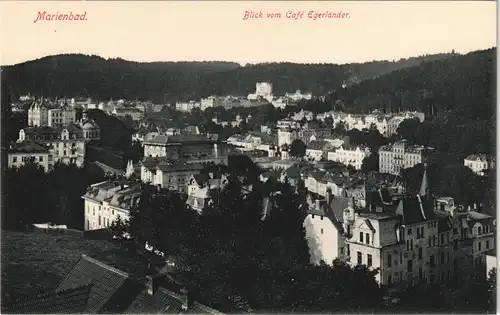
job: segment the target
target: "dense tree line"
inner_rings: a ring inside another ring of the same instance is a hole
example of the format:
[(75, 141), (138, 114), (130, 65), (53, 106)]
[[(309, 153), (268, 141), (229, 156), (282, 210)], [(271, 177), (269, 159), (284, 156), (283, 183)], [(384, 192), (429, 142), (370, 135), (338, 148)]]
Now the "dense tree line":
[(166, 102), (173, 102), (179, 99), (197, 98), (215, 94), (228, 94), (245, 95), (254, 91), (256, 81), (271, 81), (274, 85), (275, 94), (282, 94), (300, 89), (307, 90), (316, 95), (322, 95), (335, 88), (340, 88), (343, 81), (353, 77), (361, 79), (374, 77), (405, 67), (419, 65), (422, 61), (446, 58), (450, 54), (429, 55), (392, 62), (388, 61), (377, 61), (360, 64), (343, 65), (325, 64), (307, 64), (273, 63), (242, 66), (228, 62), (163, 62), (143, 63), (127, 61), (120, 59), (104, 59), (100, 57), (74, 54), (47, 57), (11, 66), (3, 67), (2, 75), (18, 96), (29, 93), (48, 96), (75, 96), (92, 97), (99, 100), (107, 100), (111, 98), (119, 98), (149, 100), (159, 103)]
[(99, 168), (88, 165), (82, 168), (71, 165), (57, 164), (52, 172), (45, 173), (43, 169), (34, 164), (29, 164), (20, 168), (3, 169), (2, 179), (3, 183), (2, 188), (2, 229), (22, 229), (34, 223), (42, 223), (51, 222), (55, 224), (64, 224), (71, 228), (83, 230), (84, 218), (84, 204), (81, 197), (85, 192), (89, 185), (104, 180), (104, 174)]
[[(252, 167), (240, 171), (240, 175), (229, 175), (229, 183), (200, 215), (188, 209), (179, 195), (171, 192), (159, 192), (155, 187), (146, 187), (137, 208), (132, 213), (129, 230), (141, 241), (146, 241), (167, 254), (175, 257), (180, 263), (180, 272), (192, 279), (200, 300), (225, 312), (242, 312), (256, 310), (267, 312), (301, 312), (370, 311), (379, 307), (381, 296), (372, 271), (363, 266), (352, 268), (340, 262), (336, 262), (333, 268), (325, 265), (314, 267), (309, 264), (309, 253), (302, 224), (305, 215), (299, 206), (298, 196), (288, 184), (266, 184), (275, 186), (266, 188), (252, 179)], [(273, 191), (278, 193), (271, 195), (272, 209), (264, 222), (261, 218), (265, 195), (264, 191)], [(253, 182), (252, 191), (247, 191), (242, 181)]]

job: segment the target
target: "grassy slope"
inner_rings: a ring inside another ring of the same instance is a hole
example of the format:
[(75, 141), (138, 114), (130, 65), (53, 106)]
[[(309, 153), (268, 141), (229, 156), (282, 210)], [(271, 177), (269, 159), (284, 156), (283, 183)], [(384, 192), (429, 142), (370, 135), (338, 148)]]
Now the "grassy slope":
[(32, 295), (54, 289), (74, 265), (83, 253), (112, 266), (135, 275), (143, 275), (142, 264), (140, 260), (111, 242), (99, 240), (90, 240), (79, 236), (67, 234), (56, 236), (40, 233), (15, 232), (3, 231), (1, 247), (1, 265), (2, 295), (9, 294), (14, 297)]

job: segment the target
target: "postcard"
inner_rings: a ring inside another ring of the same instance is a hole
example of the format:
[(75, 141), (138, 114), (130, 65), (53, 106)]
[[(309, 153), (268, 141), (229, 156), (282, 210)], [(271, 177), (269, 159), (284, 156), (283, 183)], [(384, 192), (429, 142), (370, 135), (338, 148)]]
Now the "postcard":
[(496, 311), (496, 116), (497, 14), (495, 1), (0, 1), (1, 154), (1, 313), (233, 314), (244, 313), (491, 313)]

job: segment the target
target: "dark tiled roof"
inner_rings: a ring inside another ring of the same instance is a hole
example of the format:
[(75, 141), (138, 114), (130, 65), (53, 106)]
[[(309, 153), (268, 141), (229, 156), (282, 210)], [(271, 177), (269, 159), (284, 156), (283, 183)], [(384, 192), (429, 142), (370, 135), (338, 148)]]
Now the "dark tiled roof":
[(84, 285), (81, 286), (62, 291), (56, 291), (40, 295), (36, 297), (23, 300), (16, 301), (10, 305), (6, 306), (3, 312), (8, 313), (35, 314), (71, 313), (81, 313), (85, 312), (91, 289), (91, 285)]
[(186, 164), (188, 163), (172, 163), (162, 162), (157, 165), (157, 168), (163, 172), (176, 171), (200, 171), (205, 167), (201, 164), (195, 163)]
[(166, 161), (166, 157), (145, 157), (141, 162), (140, 164), (145, 167), (149, 169), (151, 171), (156, 169), (157, 165), (161, 162), (162, 162)]
[(33, 135), (52, 134), (59, 134), (59, 132), (55, 129), (51, 127), (45, 126), (41, 127), (28, 127), (23, 129), (26, 135), (27, 134)]
[(423, 197), (420, 200), (418, 197), (414, 197), (401, 200), (400, 201), (396, 211), (396, 214), (402, 215), (403, 220), (403, 224), (410, 224), (425, 221), (437, 217), (433, 209), (433, 202), (431, 198), (427, 198)]
[(89, 296), (88, 305), (86, 312), (93, 313), (98, 313), (111, 298), (117, 293), (119, 288), (125, 283), (128, 278), (128, 274), (106, 265), (96, 260), (90, 258), (86, 256), (82, 256), (74, 267), (70, 271), (59, 285), (57, 290), (65, 290), (84, 285), (89, 284), (93, 285)]
[(49, 152), (47, 148), (33, 141), (25, 141), (21, 142), (13, 143), (11, 149), (9, 149), (9, 153), (47, 153)]
[(180, 143), (199, 142), (205, 142), (209, 143), (214, 142), (214, 141), (202, 135), (181, 134), (179, 135), (175, 135), (168, 137), (168, 143)]
[[(86, 309), (80, 313), (127, 313), (131, 314), (148, 313), (150, 314), (155, 313), (176, 314), (185, 313), (182, 309), (182, 302), (179, 295), (160, 286), (153, 295), (149, 295), (146, 284), (132, 277), (128, 274), (86, 256), (83, 255), (77, 263), (60, 284), (57, 290), (63, 290), (81, 286), (91, 284), (90, 292)], [(199, 314), (204, 313), (219, 314), (217, 311), (194, 302), (193, 307), (190, 311)]]

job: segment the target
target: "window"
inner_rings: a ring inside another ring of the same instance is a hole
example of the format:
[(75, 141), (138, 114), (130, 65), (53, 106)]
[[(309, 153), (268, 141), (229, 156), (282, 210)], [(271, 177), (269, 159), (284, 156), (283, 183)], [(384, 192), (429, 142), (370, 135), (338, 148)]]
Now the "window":
[(369, 254), (367, 256), (367, 264), (368, 266), (372, 266), (372, 256), (373, 255)]
[(486, 244), (486, 249), (489, 249), (489, 242), (487, 239)]
[(410, 242), (410, 250), (413, 250), (413, 239), (411, 239)]
[(441, 252), (440, 255), (440, 264), (444, 264), (445, 263), (445, 259), (444, 252)]
[(399, 253), (400, 257), (400, 264), (404, 263), (403, 262), (403, 253), (401, 252)]
[(357, 252), (357, 261), (358, 265), (361, 265), (362, 263), (362, 254), (361, 252)]
[(64, 157), (65, 156), (67, 155), (67, 151), (65, 149), (63, 152)]
[(312, 213), (312, 219), (316, 218), (315, 217), (314, 213), (313, 215)]
[(408, 272), (412, 272), (413, 271), (413, 267), (412, 260), (408, 260), (407, 264), (407, 268)]
[(340, 249), (340, 254), (343, 255), (344, 255), (345, 249), (346, 248), (342, 247)]
[(477, 229), (477, 234), (480, 235), (481, 233), (481, 229), (480, 225)]
[(99, 214), (98, 219), (98, 225), (101, 226), (101, 217)]
[(419, 268), (419, 279), (422, 280), (423, 278), (423, 272), (422, 268)]
[(444, 234), (441, 234), (440, 237), (440, 243), (441, 245), (444, 244)]
[(93, 215), (95, 215), (95, 207), (92, 207), (93, 211)]
[(418, 252), (418, 258), (419, 260), (422, 259), (423, 253), (423, 251), (421, 247), (419, 247)]
[(432, 245), (432, 239), (429, 235), (428, 240), (428, 247), (431, 247)]
[(410, 235), (412, 235), (412, 229), (410, 228), (408, 228), (407, 233), (408, 237)]
[(17, 158), (15, 155), (12, 160), (14, 162), (12, 163), (17, 163)]
[(359, 242), (363, 243), (363, 233), (361, 232), (359, 232)]
[(433, 236), (433, 246), (436, 246), (437, 244), (437, 237), (435, 236)]
[(323, 220), (323, 216), (321, 216), (320, 219)]
[(387, 266), (390, 267), (392, 266), (392, 258), (391, 254), (388, 254), (387, 262)]
[(447, 232), (447, 242), (451, 241), (450, 240), (450, 232)]
[(367, 232), (366, 235), (366, 244), (370, 244), (370, 236)]
[(435, 267), (434, 255), (431, 255), (430, 258), (430, 267), (433, 268)]
[(457, 228), (453, 228), (453, 235), (456, 235), (457, 233)]
[(481, 245), (482, 245), (480, 241), (478, 243), (478, 250), (481, 251), (482, 250)]
[(43, 156), (39, 156), (39, 162), (43, 162)]
[(390, 274), (388, 277), (388, 284), (392, 284), (392, 277)]
[(323, 228), (321, 228), (321, 234), (323, 234)]

